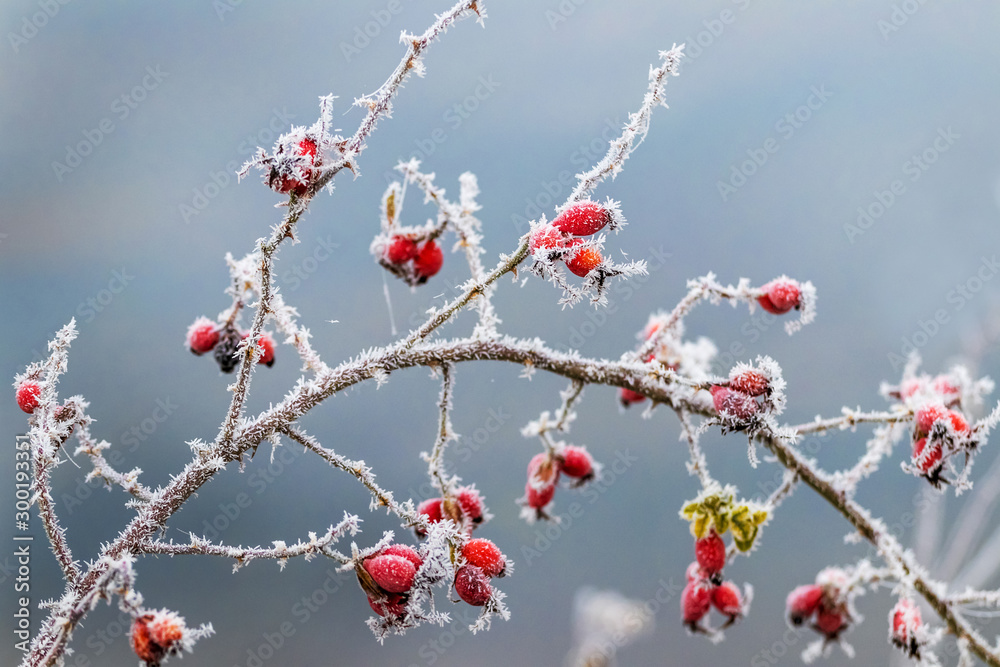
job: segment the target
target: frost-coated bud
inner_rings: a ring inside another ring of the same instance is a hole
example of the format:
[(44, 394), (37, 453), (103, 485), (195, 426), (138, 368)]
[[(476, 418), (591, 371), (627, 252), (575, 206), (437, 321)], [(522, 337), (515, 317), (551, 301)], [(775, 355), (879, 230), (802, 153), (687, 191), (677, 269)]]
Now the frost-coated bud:
[(205, 317), (200, 317), (189, 327), (186, 338), (187, 345), (192, 353), (199, 356), (213, 349), (218, 342), (219, 338), (219, 332), (216, 323)]
[(823, 595), (823, 590), (821, 586), (814, 584), (810, 584), (797, 587), (790, 592), (786, 600), (786, 614), (789, 623), (794, 626), (798, 626), (809, 620), (819, 608)]
[(801, 290), (797, 281), (787, 278), (779, 278), (764, 285), (762, 289), (765, 293), (758, 297), (758, 302), (765, 311), (778, 315), (786, 313), (794, 308), (800, 308)]
[(40, 385), (36, 382), (30, 380), (26, 380), (19, 385), (16, 391), (16, 401), (21, 410), (28, 414), (32, 414), (39, 404), (39, 398), (41, 391)]
[(429, 278), (437, 274), (443, 266), (443, 254), (437, 243), (433, 240), (427, 240), (419, 249), (414, 261), (414, 267), (419, 283), (424, 283)]
[(484, 606), (492, 594), (492, 589), (487, 576), (482, 569), (474, 565), (467, 564), (460, 567), (456, 573), (454, 585), (457, 593), (462, 600), (473, 606)]
[(131, 630), (131, 641), (133, 649), (138, 657), (150, 666), (155, 667), (167, 656), (180, 653), (182, 649), (182, 642), (186, 628), (183, 619), (172, 612), (163, 610), (144, 614), (134, 619)]
[(390, 593), (402, 593), (409, 590), (412, 586), (416, 570), (414, 564), (405, 557), (388, 554), (384, 554), (366, 558), (363, 563), (365, 569), (372, 578), (381, 588)]
[(462, 549), (462, 554), (468, 563), (480, 568), (487, 577), (505, 576), (506, 560), (503, 554), (495, 544), (489, 540), (481, 538), (477, 538), (468, 541)]
[(588, 200), (574, 203), (557, 216), (552, 222), (553, 226), (565, 233), (577, 236), (586, 236), (594, 234), (604, 228), (612, 219), (610, 212), (598, 203)]

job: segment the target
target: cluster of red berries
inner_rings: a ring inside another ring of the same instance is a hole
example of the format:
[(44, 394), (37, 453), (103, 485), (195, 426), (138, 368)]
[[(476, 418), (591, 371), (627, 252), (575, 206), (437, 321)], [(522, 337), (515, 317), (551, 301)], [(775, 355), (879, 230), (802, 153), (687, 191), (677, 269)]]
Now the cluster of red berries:
[[(818, 583), (800, 586), (790, 592), (786, 600), (786, 614), (788, 622), (793, 626), (800, 626), (806, 623), (811, 623), (811, 627), (830, 641), (838, 639), (850, 626), (851, 616), (841, 590), (834, 582), (823, 584)], [(818, 582), (822, 577), (817, 577)]]
[(793, 308), (797, 310), (801, 308), (802, 291), (799, 282), (783, 276), (768, 283), (760, 289), (764, 292), (756, 299), (761, 307), (769, 313), (779, 315), (787, 313)]
[(407, 236), (398, 234), (389, 238), (384, 247), (382, 254), (383, 262), (395, 273), (402, 276), (412, 284), (423, 284), (431, 277), (437, 274), (443, 266), (443, 252), (435, 240), (429, 239), (418, 245), (415, 241)]
[(923, 624), (920, 611), (916, 604), (910, 598), (900, 598), (890, 613), (890, 638), (893, 644), (904, 652), (909, 657), (920, 660), (920, 650), (925, 641), (922, 635)]
[(28, 414), (32, 414), (39, 404), (39, 399), (41, 392), (41, 388), (37, 381), (26, 379), (17, 386), (16, 393), (16, 401), (21, 410)]
[(577, 276), (584, 277), (601, 265), (604, 261), (599, 248), (581, 238), (595, 234), (610, 223), (616, 224), (614, 211), (593, 201), (586, 200), (572, 204), (561, 213), (550, 223), (539, 227), (533, 231), (529, 240), (529, 249), (532, 255), (543, 255), (550, 260), (561, 259), (565, 262), (567, 269)]
[[(292, 156), (285, 160), (279, 160), (271, 166), (267, 179), (267, 185), (277, 192), (284, 194), (304, 195), (315, 178), (316, 170), (320, 163), (317, 141), (308, 137), (299, 141)], [(285, 147), (279, 147), (279, 157), (284, 151)]]
[(954, 448), (957, 439), (971, 436), (971, 429), (966, 419), (959, 411), (947, 408), (941, 403), (937, 402), (923, 405), (916, 410), (914, 423), (912, 461), (929, 481), (935, 484), (943, 480), (942, 476), (944, 452), (945, 448)]
[(535, 455), (528, 464), (525, 496), (518, 501), (537, 519), (549, 518), (545, 508), (552, 502), (560, 476), (564, 474), (574, 480), (573, 485), (578, 486), (594, 478), (596, 473), (594, 460), (585, 448), (567, 444), (559, 453), (544, 452)]
[(932, 397), (939, 400), (949, 407), (953, 407), (960, 402), (961, 392), (957, 382), (951, 376), (942, 374), (933, 378), (923, 375), (905, 380), (898, 388), (890, 392), (891, 396), (906, 401), (923, 397)]
[(166, 611), (157, 611), (143, 614), (134, 619), (131, 630), (131, 642), (134, 651), (139, 658), (144, 661), (147, 667), (157, 667), (166, 657), (182, 653), (185, 628), (183, 620), (173, 613)]
[[(231, 373), (239, 363), (239, 359), (236, 355), (239, 343), (249, 336), (249, 332), (240, 332), (232, 324), (228, 323), (221, 326), (205, 317), (199, 317), (188, 329), (186, 343), (191, 352), (199, 356), (214, 350), (213, 355), (222, 372)], [(263, 332), (259, 340), (260, 356), (258, 362), (269, 367), (274, 364), (275, 352), (275, 342), (270, 333)]]
[(772, 389), (769, 379), (765, 374), (758, 370), (746, 369), (733, 374), (728, 383), (715, 385), (710, 388), (714, 407), (721, 416), (726, 417), (738, 423), (745, 423), (751, 421), (755, 416), (764, 411), (766, 401)]
[(375, 554), (364, 559), (360, 568), (355, 568), (360, 584), (367, 595), (370, 607), (380, 616), (405, 616), (409, 595), (417, 572), (423, 564), (423, 560), (414, 548), (400, 544), (391, 544)]
[(494, 593), (489, 579), (496, 577), (504, 577), (507, 572), (507, 559), (497, 546), (489, 540), (481, 538), (474, 538), (465, 543), (461, 550), (462, 557), (465, 562), (459, 566), (455, 574), (454, 585), (457, 594), (465, 602), (473, 606), (484, 606)]
[[(458, 488), (453, 498), (444, 499), (439, 497), (425, 500), (418, 505), (417, 512), (422, 515), (431, 523), (437, 523), (447, 518), (463, 528), (467, 535), (484, 521), (484, 504), (482, 496), (474, 486), (466, 486)], [(418, 537), (425, 537), (425, 531), (418, 526), (414, 528)]]
[(744, 616), (748, 609), (749, 601), (732, 581), (723, 581), (722, 572), (726, 563), (726, 549), (723, 539), (712, 529), (707, 535), (695, 541), (695, 552), (696, 560), (689, 565), (686, 574), (687, 582), (681, 597), (681, 608), (683, 623), (693, 632), (709, 632), (701, 623), (713, 605), (727, 619), (723, 627), (728, 627)]

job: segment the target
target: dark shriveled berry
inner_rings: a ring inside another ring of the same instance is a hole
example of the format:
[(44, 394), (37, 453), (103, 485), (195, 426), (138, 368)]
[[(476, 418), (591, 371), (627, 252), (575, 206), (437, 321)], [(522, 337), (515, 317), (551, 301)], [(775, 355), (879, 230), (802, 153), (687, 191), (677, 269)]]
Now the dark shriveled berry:
[(227, 325), (220, 333), (219, 340), (214, 349), (213, 354), (215, 360), (223, 373), (232, 373), (241, 361), (236, 355), (238, 347), (242, 339), (240, 332), (231, 325)]

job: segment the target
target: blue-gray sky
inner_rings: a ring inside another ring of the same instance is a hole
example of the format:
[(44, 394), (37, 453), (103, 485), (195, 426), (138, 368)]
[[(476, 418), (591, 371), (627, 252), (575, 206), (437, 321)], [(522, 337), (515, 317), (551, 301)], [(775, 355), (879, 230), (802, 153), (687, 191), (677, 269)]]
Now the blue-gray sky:
[[(399, 158), (420, 157), (452, 195), (464, 170), (478, 174), (488, 256), (512, 249), (535, 205), (548, 215), (567, 192), (566, 178), (603, 151), (602, 135), (638, 107), (656, 51), (687, 41), (689, 56), (646, 140), (620, 177), (597, 192), (620, 200), (630, 225), (612, 241), (634, 258), (670, 258), (605, 312), (557, 307), (558, 294), (540, 281), (502, 285), (496, 301), (506, 329), (611, 358), (631, 347), (649, 312), (674, 305), (688, 279), (714, 270), (727, 283), (746, 275), (758, 285), (782, 273), (813, 281), (820, 293), (817, 322), (793, 337), (741, 309), (702, 307), (688, 322), (688, 335), (710, 335), (722, 351), (741, 343), (738, 360), (765, 353), (781, 362), (790, 389), (789, 422), (837, 413), (842, 405), (879, 407), (878, 382), (899, 376), (892, 357), (915, 341), (933, 373), (963, 353), (1000, 304), (993, 257), (998, 248), (1000, 9), (993, 3), (672, 1), (489, 2), (486, 29), (463, 21), (429, 51), (426, 78), (410, 80), (361, 159), (361, 178), (338, 177), (336, 194), (317, 198), (300, 227), (301, 244), (282, 249), (277, 276), (330, 362), (391, 339), (381, 270), (367, 254), (387, 173)], [(0, 8), (0, 118), (4, 156), (0, 168), (0, 277), (4, 342), (0, 370), (11, 379), (72, 316), (81, 325), (61, 391), (91, 400), (95, 434), (114, 443), (151, 484), (163, 483), (187, 458), (186, 440), (212, 437), (228, 402), (224, 376), (183, 349), (184, 330), (198, 314), (213, 316), (227, 306), (224, 252), (241, 255), (279, 219), (275, 196), (255, 176), (237, 185), (232, 168), (291, 124), (312, 124), (320, 95), (336, 94), (335, 124), (349, 134), (361, 116), (349, 102), (381, 85), (401, 55), (398, 32), (423, 30), (448, 2), (104, 3), (9, 1)], [(612, 389), (590, 388), (574, 433), (607, 463), (626, 450), (639, 458), (594, 501), (560, 490), (558, 508), (581, 501), (583, 516), (560, 529), (537, 560), (521, 549), (545, 541), (515, 516), (526, 464), (538, 445), (519, 436), (520, 426), (558, 402), (559, 378), (518, 379), (518, 368), (482, 363), (459, 367), (456, 430), (465, 436), (455, 471), (482, 488), (496, 517), (483, 531), (520, 564), (504, 585), (514, 617), (481, 637), (426, 627), (379, 647), (362, 624), (370, 609), (350, 578), (313, 613), (295, 605), (323, 587), (330, 563), (255, 564), (233, 576), (227, 563), (208, 559), (142, 559), (139, 585), (151, 606), (166, 606), (218, 630), (184, 665), (240, 665), (286, 621), (295, 633), (266, 664), (558, 664), (569, 647), (571, 595), (582, 584), (614, 588), (633, 598), (652, 598), (662, 578), (680, 580), (691, 557), (690, 538), (676, 511), (698, 488), (685, 471), (674, 419), (618, 413)], [(802, 489), (766, 530), (760, 550), (728, 573), (758, 588), (752, 615), (719, 646), (683, 635), (674, 600), (658, 613), (658, 633), (622, 651), (621, 664), (745, 665), (783, 639), (783, 595), (828, 564), (850, 563), (868, 551), (842, 544), (848, 526), (820, 500)], [(395, 526), (384, 517), (366, 514), (367, 500), (356, 483), (297, 454), (271, 482), (260, 484), (268, 457), (220, 476), (171, 522), (170, 537), (204, 529), (243, 493), (252, 500), (223, 532), (232, 544), (296, 539), (351, 510), (367, 518), (362, 543)], [(304, 421), (327, 445), (370, 463), (388, 488), (419, 498), (426, 480), (418, 454), (432, 445), (437, 388), (424, 371), (397, 373), (383, 389), (362, 386), (320, 407)], [(72, 545), (80, 559), (90, 558), (128, 516), (121, 495), (76, 486), (84, 471), (67, 462), (55, 475)], [(922, 486), (891, 461), (860, 495), (909, 539), (907, 517)], [(740, 437), (706, 441), (714, 473), (751, 496), (774, 478), (775, 468), (749, 469)], [(117, 614), (103, 606), (79, 633), (74, 647), (93, 664), (133, 664), (124, 638), (113, 639)], [(443, 273), (415, 293), (390, 283), (397, 319), (408, 324), (462, 277), (459, 257), (447, 257)], [(882, 664), (889, 654), (883, 623), (892, 599), (882, 590), (860, 604), (869, 622), (852, 635), (863, 664)], [(279, 349), (276, 366), (256, 374), (252, 409), (277, 401), (298, 375), (289, 350)], [(832, 437), (817, 454), (824, 467), (845, 466), (862, 450), (865, 433)], [(52, 558), (40, 550), (32, 562), (35, 601), (59, 593)], [(25, 429), (12, 399), (0, 406), (4, 439)], [(805, 639), (787, 640), (771, 664), (794, 665)], [(988, 339), (977, 362), (981, 372), (997, 374), (997, 345)], [(411, 203), (406, 212), (415, 225), (434, 213)], [(11, 463), (0, 480), (2, 498), (13, 497)], [(0, 596), (9, 610), (14, 589), (7, 576)], [(4, 639), (2, 663), (17, 658)], [(859, 207), (874, 216), (858, 228)]]

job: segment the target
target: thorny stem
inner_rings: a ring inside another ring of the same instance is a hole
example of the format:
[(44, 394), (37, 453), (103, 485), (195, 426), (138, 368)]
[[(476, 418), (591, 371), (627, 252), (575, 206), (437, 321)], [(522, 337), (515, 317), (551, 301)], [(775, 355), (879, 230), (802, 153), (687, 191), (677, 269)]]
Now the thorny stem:
[(446, 500), (450, 498), (451, 488), (443, 473), (443, 457), (445, 448), (453, 436), (449, 417), (451, 406), (453, 388), (452, 369), (451, 364), (447, 363), (441, 365), (442, 381), (442, 389), (438, 405), (440, 414), (438, 431), (432, 452), (428, 459), (428, 472), (435, 484), (442, 491), (442, 497)]
[(805, 435), (833, 430), (843, 430), (862, 423), (871, 423), (890, 424), (909, 421), (913, 418), (913, 413), (909, 411), (901, 412), (855, 412), (845, 408), (841, 417), (825, 419), (820, 419), (791, 427), (800, 435)]
[(674, 407), (682, 429), (682, 436), (687, 440), (690, 453), (690, 460), (688, 464), (689, 473), (697, 476), (703, 489), (709, 487), (713, 481), (707, 466), (707, 461), (701, 448), (694, 428), (690, 421), (690, 414), (684, 408)]

